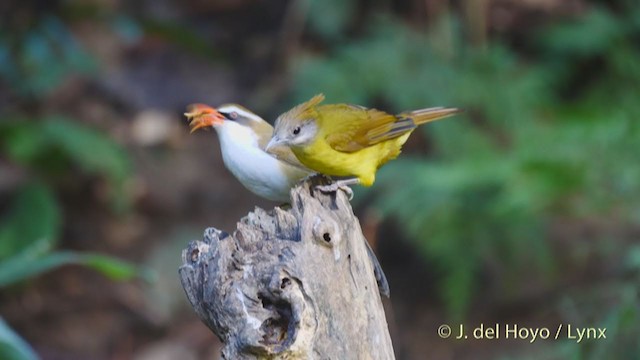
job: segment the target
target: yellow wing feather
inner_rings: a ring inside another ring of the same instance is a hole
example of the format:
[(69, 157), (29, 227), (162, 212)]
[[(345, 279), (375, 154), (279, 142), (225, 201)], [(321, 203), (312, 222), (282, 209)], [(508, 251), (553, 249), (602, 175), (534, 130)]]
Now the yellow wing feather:
[(452, 108), (431, 108), (405, 112), (398, 115), (393, 115), (374, 109), (368, 109), (356, 106), (341, 104), (339, 105), (327, 105), (318, 107), (318, 113), (322, 114), (322, 122), (331, 124), (327, 126), (320, 126), (324, 129), (331, 129), (331, 132), (325, 135), (325, 139), (333, 149), (345, 152), (355, 152), (369, 146), (400, 137), (411, 132), (419, 125), (455, 114), (459, 110)]
[(318, 107), (318, 113), (322, 115), (320, 122), (322, 122), (321, 129), (331, 129), (330, 133), (322, 134), (331, 147), (336, 150), (346, 152), (354, 152), (377, 143), (383, 140), (379, 140), (382, 134), (386, 133), (391, 129), (398, 119), (393, 115), (374, 109), (370, 109), (344, 104), (337, 105), (327, 105)]

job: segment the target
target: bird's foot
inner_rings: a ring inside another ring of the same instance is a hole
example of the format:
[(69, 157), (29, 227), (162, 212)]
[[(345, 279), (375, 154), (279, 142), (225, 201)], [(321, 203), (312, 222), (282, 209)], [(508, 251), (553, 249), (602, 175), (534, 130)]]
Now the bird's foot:
[(326, 176), (318, 173), (311, 173), (299, 181), (299, 183), (303, 183), (311, 180), (316, 177), (322, 178)]
[(341, 190), (347, 194), (349, 201), (353, 200), (353, 192), (349, 185), (357, 184), (360, 181), (356, 178), (353, 179), (339, 180), (327, 185), (319, 185), (315, 188), (324, 193), (336, 192), (339, 190)]
[(324, 193), (329, 193), (336, 192), (340, 190), (344, 191), (348, 196), (351, 201), (353, 197), (353, 192), (349, 186), (336, 183), (331, 183), (333, 184), (323, 185), (319, 185), (315, 188)]

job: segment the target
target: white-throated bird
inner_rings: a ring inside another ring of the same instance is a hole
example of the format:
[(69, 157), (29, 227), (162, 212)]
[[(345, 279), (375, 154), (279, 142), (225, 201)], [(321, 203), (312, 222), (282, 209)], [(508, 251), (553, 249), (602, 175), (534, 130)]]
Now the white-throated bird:
[[(303, 179), (315, 173), (303, 166), (289, 148), (285, 147), (274, 149), (269, 154), (265, 150), (266, 145), (272, 136), (273, 127), (260, 117), (240, 105), (232, 104), (223, 105), (217, 108), (202, 104), (193, 104), (188, 107), (188, 112), (184, 114), (190, 121), (191, 133), (201, 128), (214, 127), (219, 137), (224, 164), (247, 189), (257, 195), (270, 200), (285, 202), (290, 202), (290, 189)], [(387, 279), (370, 245), (365, 241), (368, 254), (372, 262), (376, 279), (380, 293), (389, 298), (390, 291)]]
[(289, 203), (290, 189), (301, 180), (314, 173), (302, 165), (288, 148), (279, 148), (273, 155), (266, 152), (265, 148), (273, 132), (273, 127), (260, 117), (241, 106), (234, 104), (228, 104), (215, 108), (202, 104), (193, 104), (188, 107), (188, 112), (184, 114), (190, 121), (191, 131), (207, 127), (213, 127), (218, 135), (224, 164), (231, 173), (249, 190), (259, 196), (270, 200)]

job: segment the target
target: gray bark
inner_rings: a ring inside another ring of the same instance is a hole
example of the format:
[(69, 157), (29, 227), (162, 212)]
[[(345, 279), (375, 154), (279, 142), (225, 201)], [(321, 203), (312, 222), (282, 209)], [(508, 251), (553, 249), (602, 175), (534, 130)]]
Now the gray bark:
[(193, 241), (182, 253), (183, 263), (179, 270), (182, 283), (190, 302), (201, 319), (225, 344), (221, 355), (226, 359), (253, 359), (262, 358), (297, 359), (393, 359), (394, 355), (372, 262), (358, 222), (344, 193), (324, 194), (314, 189), (312, 182), (308, 181), (292, 190), (292, 203), (289, 211), (277, 207), (267, 212), (258, 208), (238, 222), (236, 231), (231, 235), (213, 228), (206, 229), (203, 241)]

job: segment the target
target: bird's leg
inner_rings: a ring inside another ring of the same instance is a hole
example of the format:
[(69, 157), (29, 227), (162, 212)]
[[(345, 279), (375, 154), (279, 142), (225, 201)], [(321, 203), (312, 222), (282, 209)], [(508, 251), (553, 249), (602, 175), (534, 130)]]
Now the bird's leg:
[(322, 185), (316, 186), (318, 190), (325, 193), (334, 192), (341, 190), (345, 192), (348, 196), (351, 201), (353, 197), (353, 192), (349, 186), (350, 185), (355, 185), (360, 183), (359, 178), (351, 178), (338, 180), (330, 184), (326, 185)]
[(313, 172), (315, 173), (311, 173), (299, 181), (299, 183), (307, 182), (307, 181), (320, 174)]

